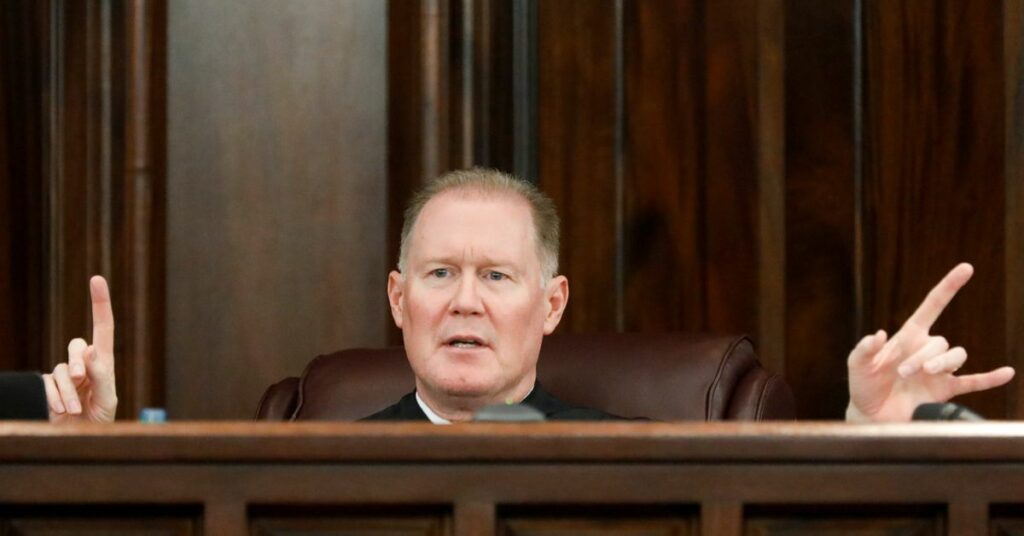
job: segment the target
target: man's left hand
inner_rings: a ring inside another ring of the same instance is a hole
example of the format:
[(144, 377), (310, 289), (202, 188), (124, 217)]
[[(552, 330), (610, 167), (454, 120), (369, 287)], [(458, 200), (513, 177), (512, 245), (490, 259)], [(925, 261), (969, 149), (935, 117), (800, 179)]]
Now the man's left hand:
[(955, 267), (932, 289), (919, 307), (900, 329), (890, 338), (881, 330), (862, 339), (850, 353), (848, 361), (850, 400), (846, 415), (848, 421), (908, 421), (918, 404), (933, 402), (944, 402), (955, 396), (1001, 386), (1012, 379), (1015, 371), (1010, 367), (1002, 367), (985, 373), (953, 376), (966, 360), (968, 353), (961, 347), (951, 347), (944, 337), (929, 335), (933, 324), (958, 291), (973, 275), (973, 266), (964, 263)]

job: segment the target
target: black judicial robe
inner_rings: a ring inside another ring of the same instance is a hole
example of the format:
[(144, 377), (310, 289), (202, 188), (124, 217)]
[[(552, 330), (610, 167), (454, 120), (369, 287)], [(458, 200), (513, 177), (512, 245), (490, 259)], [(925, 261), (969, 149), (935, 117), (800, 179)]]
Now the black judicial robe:
[[(595, 409), (572, 406), (559, 400), (544, 390), (538, 382), (532, 391), (521, 403), (531, 406), (544, 414), (546, 419), (552, 421), (583, 421), (624, 420), (624, 418), (605, 413)], [(420, 407), (415, 398), (415, 392), (411, 392), (403, 397), (395, 404), (360, 420), (365, 421), (430, 421)]]

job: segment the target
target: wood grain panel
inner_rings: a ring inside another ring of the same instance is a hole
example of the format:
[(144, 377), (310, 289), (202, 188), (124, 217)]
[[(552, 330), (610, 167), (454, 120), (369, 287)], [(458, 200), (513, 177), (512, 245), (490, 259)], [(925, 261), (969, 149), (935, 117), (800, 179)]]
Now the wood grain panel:
[(283, 376), (296, 375), (312, 356), (348, 346), (384, 345), (386, 316), (384, 293), (386, 228), (385, 129), (386, 4), (376, 2), (174, 2), (169, 5), (168, 110), (168, 335), (169, 412), (172, 418), (250, 417), (264, 388)]
[(704, 157), (704, 27), (700, 2), (659, 0), (627, 3), (625, 14), (625, 101), (627, 138), (625, 147), (624, 232), (626, 331), (702, 330), (707, 328), (706, 265), (706, 229)]
[[(973, 262), (977, 274), (940, 319), (933, 332), (945, 335), (953, 344), (967, 347), (970, 357), (964, 372), (987, 370), (1005, 363), (1005, 253), (1003, 240), (1005, 220), (1004, 99), (1002, 21), (1003, 9), (998, 2), (927, 1), (870, 2), (865, 5), (865, 34), (867, 81), (865, 104), (865, 327), (895, 329), (906, 319), (928, 291), (957, 261)], [(966, 398), (965, 402), (986, 415), (999, 416), (1005, 412), (1006, 390), (996, 390)]]
[(785, 138), (786, 179), (785, 184), (785, 243), (767, 246), (784, 248), (786, 263), (785, 354), (787, 379), (794, 391), (800, 418), (841, 418), (848, 399), (846, 384), (846, 356), (855, 341), (858, 313), (855, 292), (855, 186), (859, 178), (855, 177), (854, 158), (857, 148), (854, 136), (854, 1), (820, 2), (813, 0), (787, 0), (785, 30), (786, 79)]
[(615, 2), (570, 1), (538, 2), (538, 151), (539, 187), (554, 199), (562, 219), (562, 247), (560, 272), (568, 276), (571, 288), (570, 305), (561, 324), (563, 331), (574, 332), (617, 330), (619, 303), (616, 291), (617, 222), (616, 157), (616, 23)]
[(703, 201), (708, 217), (706, 236), (707, 305), (706, 324), (710, 330), (739, 331), (755, 334), (759, 346), (764, 334), (759, 333), (760, 304), (759, 227), (760, 213), (758, 154), (758, 0), (744, 0), (730, 3), (705, 3), (706, 61), (706, 193)]

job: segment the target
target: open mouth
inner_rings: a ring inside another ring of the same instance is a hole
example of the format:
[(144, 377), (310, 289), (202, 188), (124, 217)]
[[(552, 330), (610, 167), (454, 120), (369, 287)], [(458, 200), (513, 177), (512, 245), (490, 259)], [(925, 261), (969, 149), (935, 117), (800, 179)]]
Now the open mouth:
[(445, 345), (455, 348), (468, 349), (479, 348), (485, 346), (483, 341), (478, 338), (470, 336), (455, 336), (445, 341)]

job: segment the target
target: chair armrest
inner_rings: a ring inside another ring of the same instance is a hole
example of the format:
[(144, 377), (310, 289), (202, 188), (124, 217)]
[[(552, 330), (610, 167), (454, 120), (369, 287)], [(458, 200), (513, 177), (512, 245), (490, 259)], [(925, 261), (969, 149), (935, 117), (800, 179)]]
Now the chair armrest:
[(728, 405), (728, 409), (725, 418), (729, 420), (748, 420), (752, 421), (775, 420), (794, 420), (796, 416), (795, 401), (792, 391), (783, 378), (762, 368), (758, 367), (749, 371), (736, 386)]
[(290, 420), (296, 408), (298, 400), (298, 394), (299, 378), (289, 377), (269, 386), (261, 398), (256, 413), (255, 420), (283, 421)]

